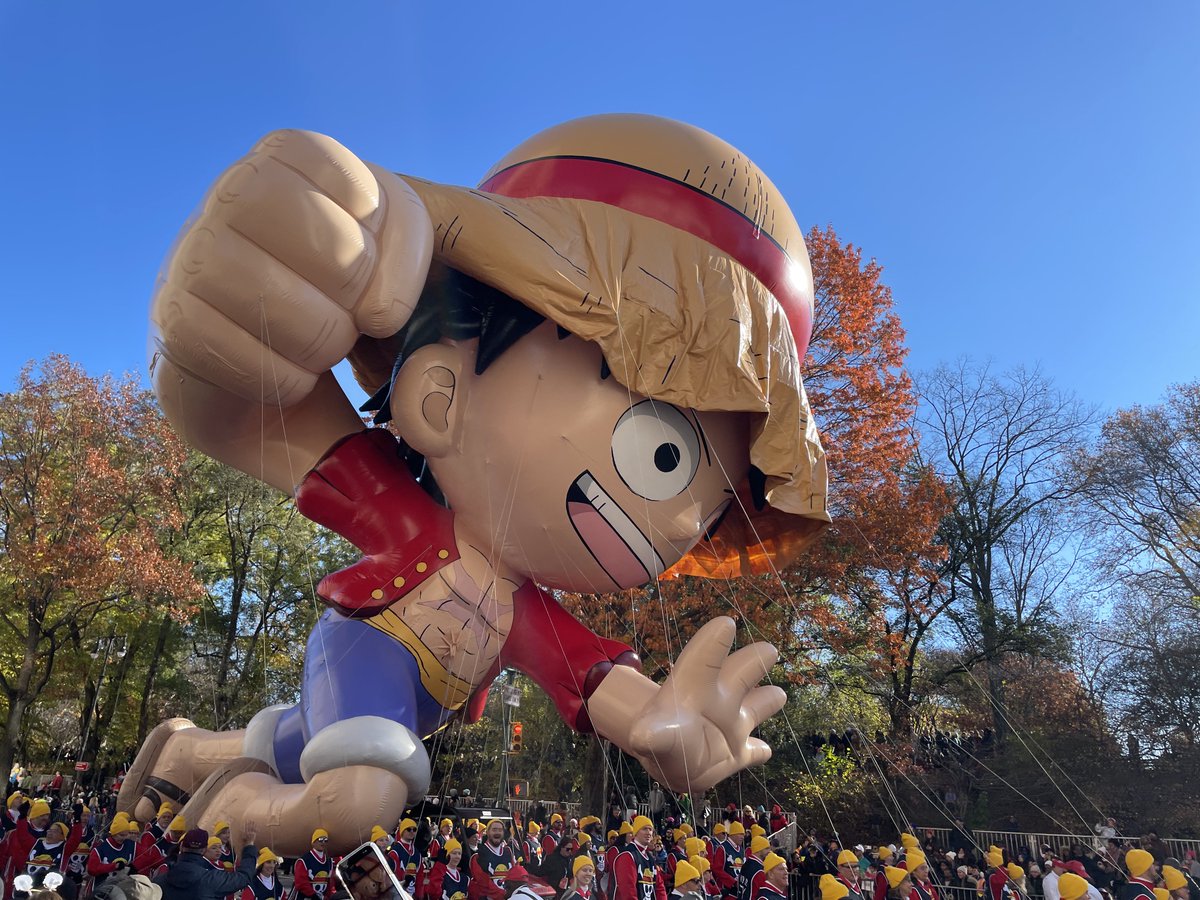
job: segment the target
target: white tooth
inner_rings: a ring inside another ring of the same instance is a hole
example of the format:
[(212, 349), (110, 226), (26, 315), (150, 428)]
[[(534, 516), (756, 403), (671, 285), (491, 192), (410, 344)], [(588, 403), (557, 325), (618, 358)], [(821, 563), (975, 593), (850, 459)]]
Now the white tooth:
[(589, 472), (585, 472), (576, 482), (588, 498), (591, 504), (627, 545), (650, 575), (655, 578), (665, 571), (666, 567), (658, 553), (642, 532), (622, 509), (609, 496)]

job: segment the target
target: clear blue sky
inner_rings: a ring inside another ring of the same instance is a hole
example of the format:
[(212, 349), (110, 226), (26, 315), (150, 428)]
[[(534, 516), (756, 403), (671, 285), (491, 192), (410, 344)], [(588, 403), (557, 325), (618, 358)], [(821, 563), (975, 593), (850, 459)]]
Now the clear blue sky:
[(1156, 400), (1169, 383), (1195, 379), (1200, 348), (1200, 5), (1194, 2), (658, 3), (265, 2), (103, 3), (80, 0), (0, 0), (0, 171), (2, 178), (0, 388), (27, 359), (65, 351), (93, 372), (144, 370), (146, 308), (155, 273), (174, 234), (212, 179), (268, 129), (298, 127), (329, 132), (366, 159), (436, 180), (471, 184), (506, 150), (536, 130), (570, 117), (604, 111), (643, 111), (687, 120), (721, 135), (754, 158), (782, 189), (802, 225), (829, 223), (885, 266), (918, 368), (966, 354), (1008, 364), (1040, 363), (1059, 384), (1106, 408)]

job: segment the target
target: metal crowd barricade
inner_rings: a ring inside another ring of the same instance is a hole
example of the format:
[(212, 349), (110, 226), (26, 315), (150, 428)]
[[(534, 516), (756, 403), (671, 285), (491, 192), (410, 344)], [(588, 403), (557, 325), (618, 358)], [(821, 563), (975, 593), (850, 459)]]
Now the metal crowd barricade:
[[(992, 844), (1005, 848), (1013, 855), (1024, 852), (1036, 857), (1042, 846), (1048, 845), (1055, 854), (1070, 853), (1073, 846), (1096, 851), (1103, 849), (1104, 839), (1095, 833), (1074, 833), (1015, 832), (976, 829), (969, 831), (977, 846), (985, 849)], [(1190, 849), (1200, 855), (1200, 839), (1162, 838), (1176, 859), (1183, 859)], [(929, 831), (934, 832), (934, 839), (939, 846), (948, 847), (950, 840), (950, 828), (919, 828), (922, 837)], [(1114, 838), (1121, 843), (1139, 844), (1139, 836), (1118, 835)]]

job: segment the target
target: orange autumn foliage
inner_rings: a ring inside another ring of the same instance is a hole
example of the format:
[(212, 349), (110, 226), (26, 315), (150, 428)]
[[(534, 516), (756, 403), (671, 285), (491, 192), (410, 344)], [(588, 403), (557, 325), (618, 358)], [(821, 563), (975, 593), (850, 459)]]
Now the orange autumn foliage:
[(0, 768), (9, 764), (24, 714), (51, 678), (57, 654), (81, 638), (96, 619), (119, 604), (151, 604), (186, 614), (202, 593), (188, 565), (163, 550), (170, 531), (181, 523), (176, 491), (185, 461), (185, 448), (164, 421), (151, 396), (131, 380), (93, 379), (63, 356), (52, 356), (36, 368), (28, 366), (19, 374), (15, 391), (0, 395), (0, 650), (5, 657), (0, 672), (0, 698), (7, 701), (5, 734), (0, 743)]

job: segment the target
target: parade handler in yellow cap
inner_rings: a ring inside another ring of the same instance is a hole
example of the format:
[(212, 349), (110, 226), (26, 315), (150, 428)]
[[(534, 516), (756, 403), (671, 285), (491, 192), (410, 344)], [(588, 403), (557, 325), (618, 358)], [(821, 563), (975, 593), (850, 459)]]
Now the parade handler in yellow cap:
[(667, 900), (667, 893), (661, 870), (657, 866), (650, 849), (654, 835), (653, 822), (647, 817), (639, 814), (631, 823), (632, 832), (629, 842), (619, 851), (614, 860), (612, 874), (614, 885), (611, 895), (612, 900)]
[(1158, 877), (1158, 867), (1152, 854), (1140, 847), (1126, 851), (1124, 862), (1130, 878), (1120, 889), (1119, 900), (1154, 900), (1154, 890)]
[(295, 898), (321, 898), (332, 891), (334, 863), (329, 847), (330, 843), (330, 834), (325, 828), (317, 827), (312, 833), (309, 842), (309, 849), (298, 857), (293, 867), (294, 886), (293, 890)]
[[(757, 686), (777, 657), (770, 645), (755, 644), (731, 654), (735, 622), (722, 617), (699, 629), (660, 686), (642, 675), (629, 647), (599, 637), (564, 611), (546, 588), (588, 593), (634, 587), (670, 571), (719, 578), (774, 571), (793, 560), (827, 521), (825, 461), (799, 373), (812, 325), (813, 280), (800, 228), (773, 183), (736, 149), (699, 129), (649, 116), (599, 116), (552, 127), (501, 159), (476, 191), (436, 184), (370, 166), (331, 138), (299, 131), (273, 132), (218, 180), (172, 250), (152, 303), (151, 368), (155, 390), (171, 423), (194, 446), (295, 496), (298, 510), (358, 545), (363, 560), (322, 580), (317, 591), (329, 607), (310, 638), (299, 705), (262, 711), (243, 732), (214, 734), (173, 719), (150, 735), (122, 787), (121, 809), (189, 797), (189, 821), (211, 805), (270, 823), (272, 847), (294, 850), (318, 814), (348, 843), (425, 791), (431, 768), (421, 741), (459, 709), (478, 716), (489, 684), (502, 666), (522, 670), (547, 691), (570, 726), (599, 734), (638, 758), (653, 777), (676, 791), (702, 790), (771, 754), (750, 732), (786, 701), (782, 689)], [(365, 429), (330, 370), (346, 357), (372, 398), (378, 427)]]

